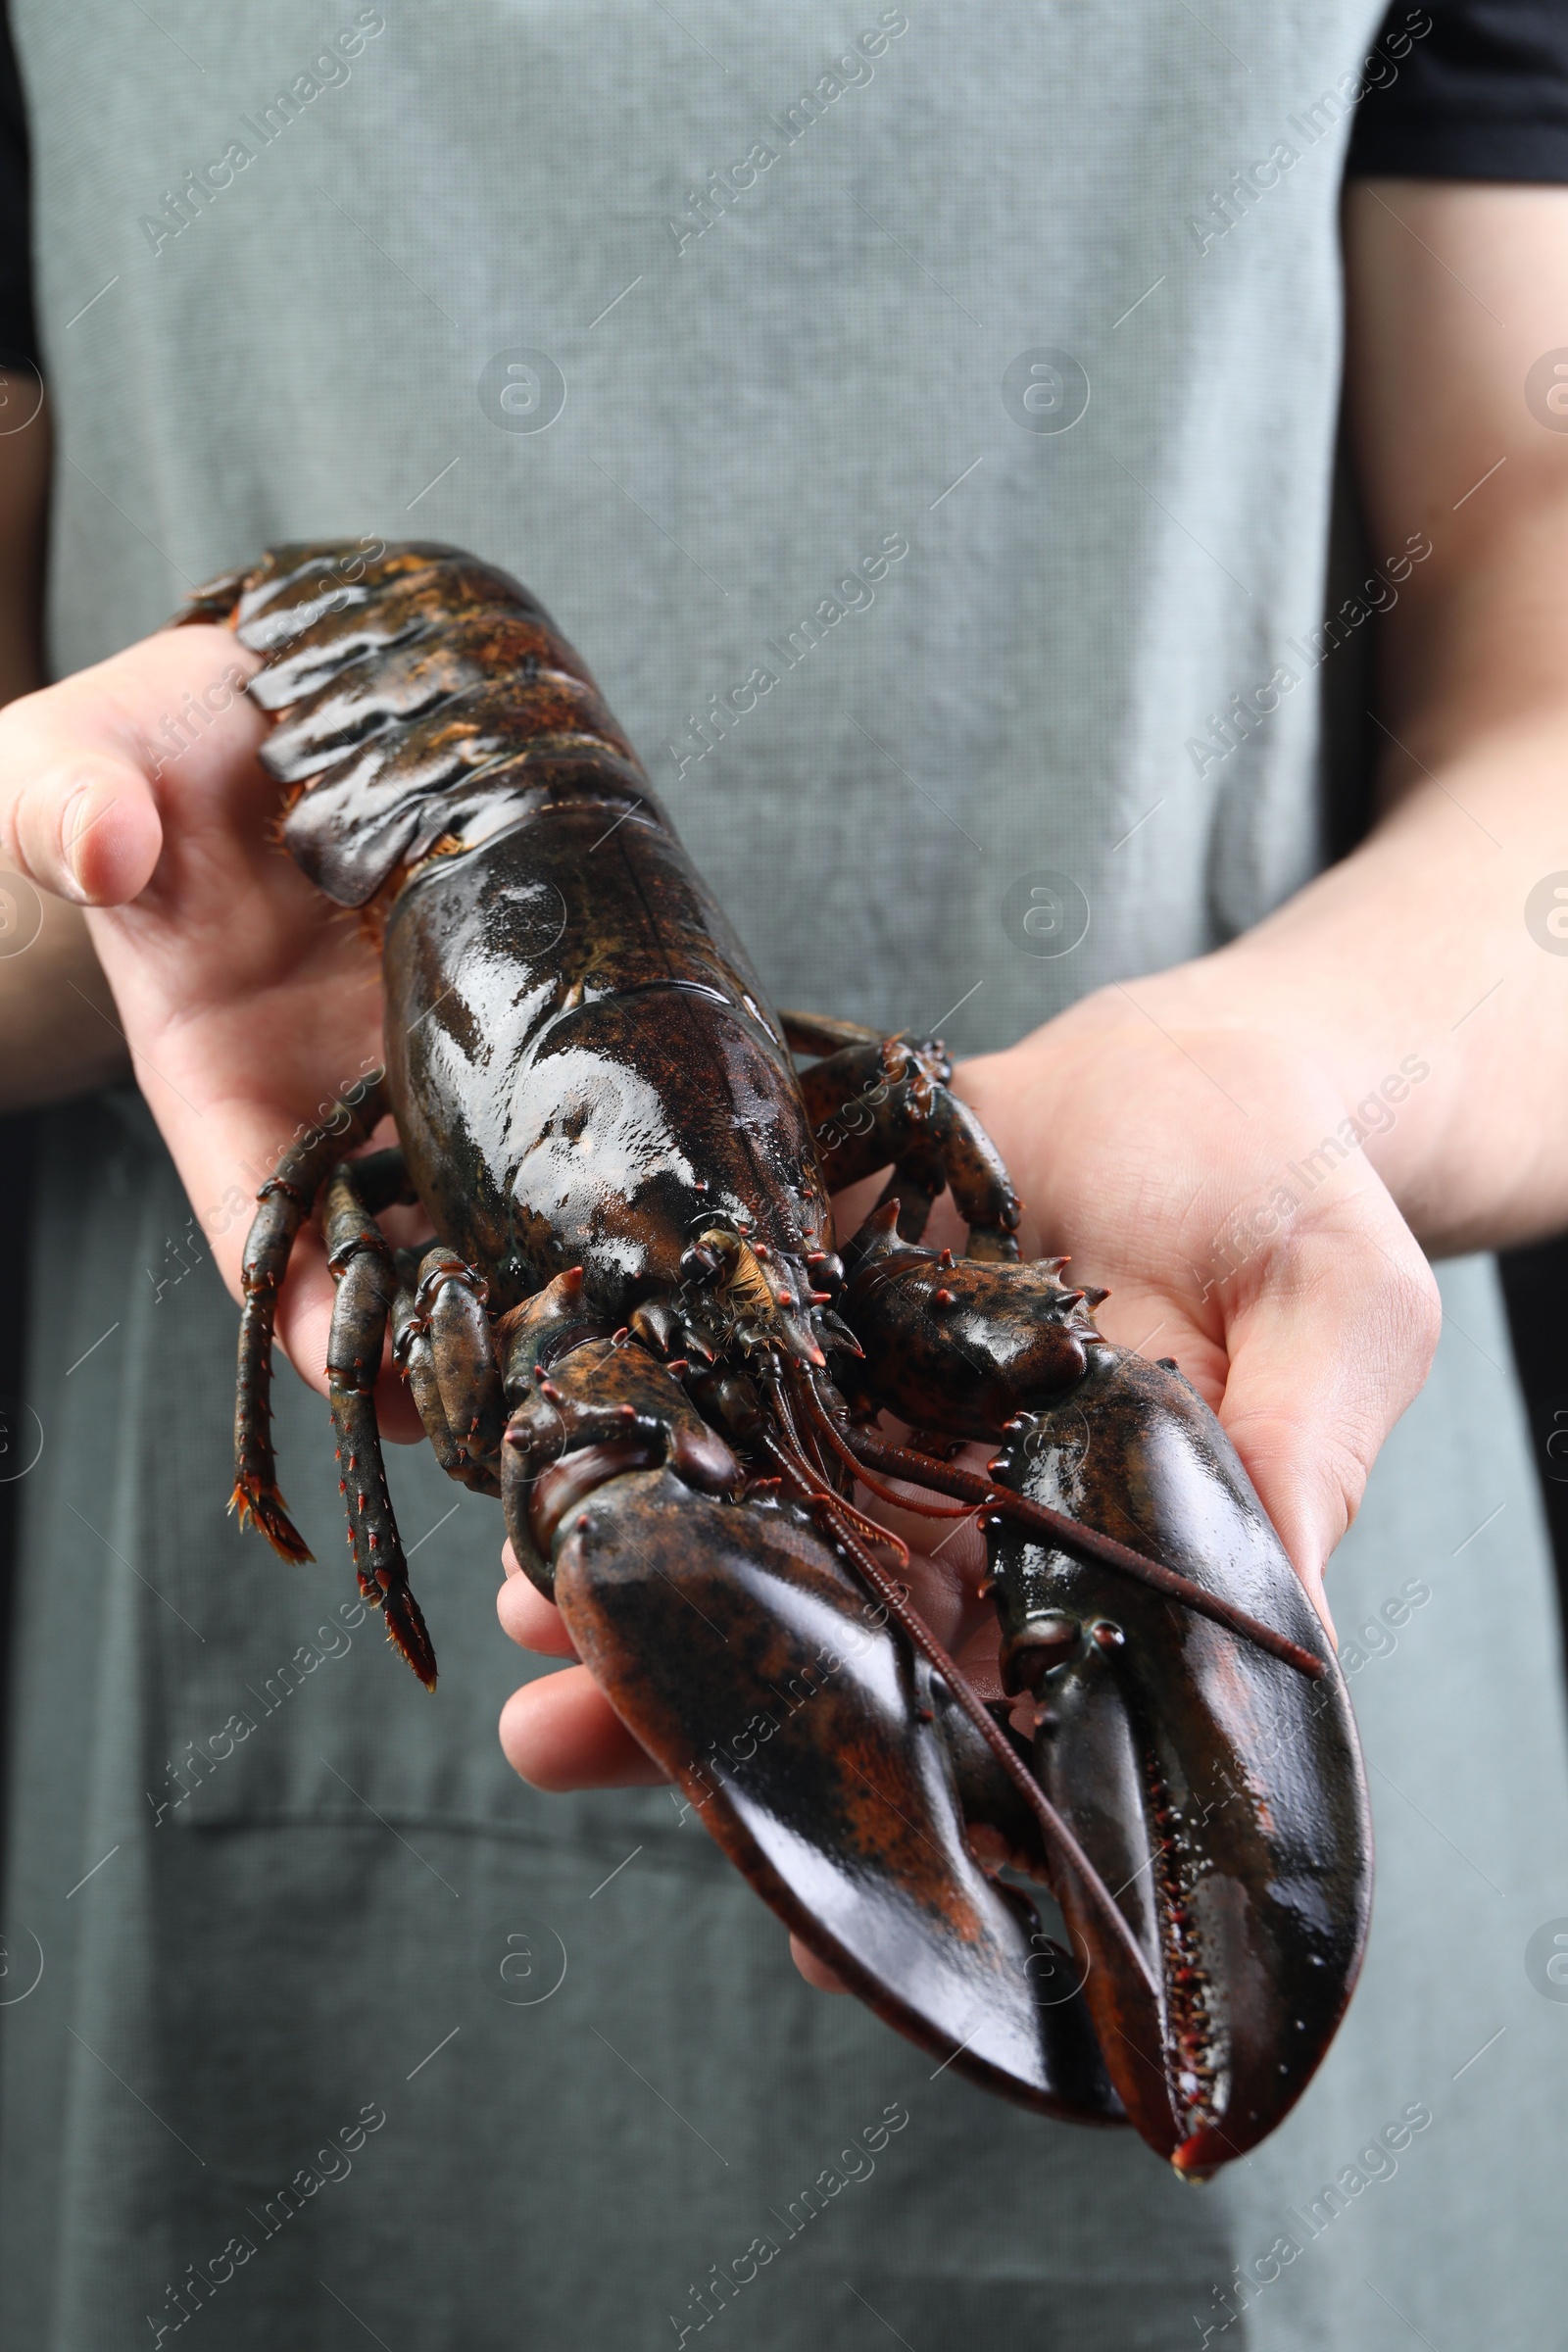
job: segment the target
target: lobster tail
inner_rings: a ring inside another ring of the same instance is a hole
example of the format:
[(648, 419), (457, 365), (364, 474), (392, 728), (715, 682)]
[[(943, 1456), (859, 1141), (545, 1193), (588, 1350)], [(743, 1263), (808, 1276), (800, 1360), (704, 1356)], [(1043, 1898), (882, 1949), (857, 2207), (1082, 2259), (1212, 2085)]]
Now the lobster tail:
[(652, 800), (646, 776), (584, 664), (537, 601), (507, 573), (439, 543), (412, 543), (368, 554), (359, 542), (276, 548), (249, 574), (226, 573), (195, 593), (180, 621), (229, 620), (240, 643), (268, 660), (249, 691), (277, 722), (260, 757), (290, 795), (279, 830), (283, 844), (312, 882), (344, 906), (365, 906), (431, 858), (476, 847), (555, 798), (583, 794), (628, 808)]

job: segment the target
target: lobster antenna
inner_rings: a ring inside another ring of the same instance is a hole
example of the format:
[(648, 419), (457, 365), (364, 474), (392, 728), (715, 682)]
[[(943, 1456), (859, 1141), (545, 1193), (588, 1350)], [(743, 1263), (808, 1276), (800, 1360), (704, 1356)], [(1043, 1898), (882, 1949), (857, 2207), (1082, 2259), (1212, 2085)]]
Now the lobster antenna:
[(1072, 1871), (1152, 1999), (1160, 1997), (1147, 1959), (1100, 1874), (966, 1677), (895, 1581), (858, 1541), (845, 1521), (846, 1505), (832, 1491), (818, 1486), (785, 1445), (768, 1432), (761, 1439), (789, 1482), (803, 1492), (829, 1520), (832, 1532), (864, 1582), (941, 1677), (1041, 1826), (1048, 1847)]
[(847, 1445), (830, 1413), (823, 1405), (813, 1384), (803, 1378), (800, 1398), (818, 1433), (825, 1438), (835, 1454), (856, 1473), (858, 1480), (872, 1494), (888, 1504), (927, 1518), (960, 1520), (975, 1516), (978, 1505), (940, 1503), (896, 1492), (876, 1478)]
[(812, 1494), (829, 1497), (839, 1512), (868, 1541), (882, 1544), (896, 1553), (901, 1567), (908, 1565), (909, 1547), (894, 1533), (859, 1511), (848, 1498), (837, 1495), (827, 1484), (825, 1472), (812, 1461), (803, 1443), (775, 1361), (765, 1379), (792, 1450), (795, 1470), (810, 1479)]
[(837, 1441), (854, 1461), (964, 1499), (1051, 1539), (1059, 1547), (1129, 1576), (1249, 1641), (1311, 1680), (1323, 1679), (1329, 1670), (1323, 1659), (1237, 1605), (1120, 1542), (1062, 1513), (971, 1474), (858, 1433), (847, 1437), (836, 1431)]

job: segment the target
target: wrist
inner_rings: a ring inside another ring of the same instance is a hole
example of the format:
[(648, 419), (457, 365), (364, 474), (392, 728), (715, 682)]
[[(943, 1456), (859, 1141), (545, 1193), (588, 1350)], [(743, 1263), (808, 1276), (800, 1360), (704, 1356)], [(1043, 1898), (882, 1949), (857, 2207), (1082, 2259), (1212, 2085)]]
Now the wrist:
[(1385, 1001), (1341, 1002), (1335, 960), (1310, 957), (1255, 934), (1201, 958), (1099, 990), (1021, 1042), (1019, 1080), (1028, 1088), (1044, 1087), (1058, 1104), (1072, 1097), (1076, 1066), (1126, 1053), (1154, 1120), (1158, 1055), (1167, 1054), (1172, 1075), (1199, 1074), (1214, 1091), (1213, 1105), (1272, 1125), (1286, 1104), (1292, 1132), (1282, 1132), (1283, 1165), (1297, 1161), (1310, 1190), (1329, 1169), (1362, 1158), (1419, 1237), (1443, 1248), (1459, 1246), (1442, 1220), (1445, 1190), (1433, 1181), (1449, 1116), (1432, 1041)]

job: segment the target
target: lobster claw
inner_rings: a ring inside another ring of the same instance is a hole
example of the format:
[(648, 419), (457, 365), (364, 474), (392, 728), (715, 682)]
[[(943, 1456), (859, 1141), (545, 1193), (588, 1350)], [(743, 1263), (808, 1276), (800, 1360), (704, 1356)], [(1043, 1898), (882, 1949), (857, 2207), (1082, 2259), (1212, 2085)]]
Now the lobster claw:
[(668, 1469), (612, 1477), (570, 1512), (554, 1537), (553, 1592), (579, 1653), (640, 1743), (682, 1788), (701, 1821), (777, 1915), (882, 2017), (969, 2078), (1042, 2111), (1103, 2124), (1124, 2121), (1097, 2047), (1076, 1966), (1045, 1936), (1027, 1897), (988, 1876), (966, 1842), (967, 1812), (1006, 1815), (1009, 1794), (991, 1780), (989, 1751), (966, 1738), (944, 1690), (807, 1520), (791, 1507), (726, 1503), (696, 1494)]
[(1065, 1919), (1091, 1953), (1086, 1992), (1108, 2074), (1140, 2134), (1187, 2177), (1201, 2177), (1255, 2146), (1296, 2103), (1326, 2051), (1358, 1975), (1370, 1913), (1371, 1829), (1364, 1774), (1348, 1693), (1325, 1632), (1217, 1419), (1175, 1370), (1100, 1342), (1071, 1398), (1014, 1423), (992, 1470), (997, 1482), (1163, 1561), (1290, 1637), (1323, 1663), (1314, 1680), (1236, 1633), (1000, 1518), (988, 1530), (1008, 1690), (1033, 1692), (1035, 1773), (1115, 1901), (1149, 1968), (1136, 1971), (1072, 1873), (1054, 1873)]

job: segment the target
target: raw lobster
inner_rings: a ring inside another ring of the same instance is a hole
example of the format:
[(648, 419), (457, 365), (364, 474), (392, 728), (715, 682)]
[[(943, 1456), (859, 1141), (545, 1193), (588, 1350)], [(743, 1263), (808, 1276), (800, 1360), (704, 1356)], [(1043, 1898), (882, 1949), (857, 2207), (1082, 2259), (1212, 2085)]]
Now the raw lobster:
[[(941, 1042), (800, 1014), (777, 1017), (580, 660), (511, 577), (446, 546), (287, 546), (199, 591), (181, 620), (225, 620), (264, 661), (249, 692), (276, 719), (262, 758), (285, 790), (281, 843), (333, 901), (367, 910), (384, 945), (386, 1077), (288, 1152), (263, 1191), (244, 1258), (234, 1500), (289, 1560), (309, 1557), (277, 1491), (267, 1414), (273, 1312), (295, 1232), (319, 1207), (337, 1287), (327, 1375), (360, 1588), (417, 1675), (436, 1680), (384, 1479), (372, 1396), (387, 1334), (444, 1467), (502, 1502), (510, 1539), (626, 1724), (774, 1911), (878, 2013), (976, 2081), (1051, 2114), (1134, 2127), (1190, 2177), (1247, 2152), (1288, 2113), (1325, 2052), (1354, 1983), (1368, 1923), (1371, 1853), (1364, 1779), (1346, 1689), (1319, 1622), (1216, 1419), (1175, 1369), (1107, 1344), (1057, 1261), (1017, 1263), (1018, 1201), (993, 1146), (951, 1087)], [(856, 1505), (856, 1493), (984, 1525), (1007, 1701), (985, 1703), (910, 1604), (899, 1544)], [(838, 1254), (829, 1194), (891, 1166), (883, 1201)], [(920, 1246), (932, 1200), (947, 1186), (969, 1230), (964, 1259)], [(421, 1253), (391, 1249), (377, 1212), (416, 1200), (439, 1238)], [(1071, 1950), (1043, 1930), (1030, 1884), (1057, 1901)], [(951, 1458), (971, 1439), (998, 1448), (984, 1477)], [(390, 1110), (397, 1146), (350, 1156)]]

